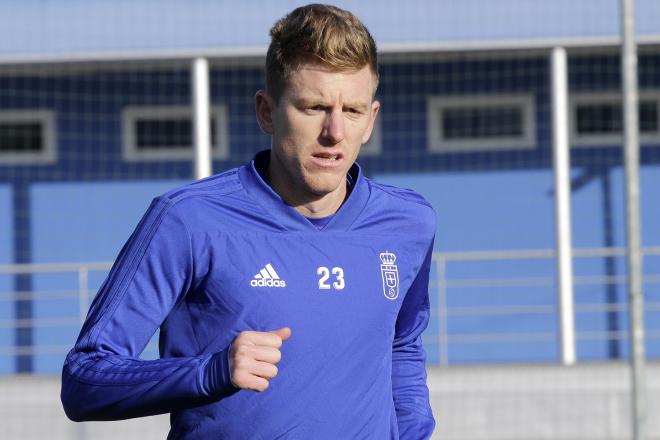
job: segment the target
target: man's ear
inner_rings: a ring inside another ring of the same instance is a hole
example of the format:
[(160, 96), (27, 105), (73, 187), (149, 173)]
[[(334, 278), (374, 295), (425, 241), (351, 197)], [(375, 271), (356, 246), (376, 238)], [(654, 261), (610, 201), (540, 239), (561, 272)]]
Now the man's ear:
[(272, 135), (274, 133), (272, 116), (275, 104), (272, 98), (263, 90), (259, 90), (255, 96), (255, 110), (259, 126), (264, 133)]
[(371, 105), (370, 113), (369, 118), (369, 124), (363, 135), (362, 140), (362, 144), (366, 144), (369, 140), (374, 127), (376, 118), (380, 108), (380, 102), (375, 100), (374, 100)]

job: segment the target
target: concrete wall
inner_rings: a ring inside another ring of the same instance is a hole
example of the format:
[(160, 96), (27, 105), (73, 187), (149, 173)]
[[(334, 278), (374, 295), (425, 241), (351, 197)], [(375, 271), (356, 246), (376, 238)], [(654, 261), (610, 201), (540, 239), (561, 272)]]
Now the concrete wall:
[[(542, 439), (565, 440), (608, 440), (632, 438), (630, 426), (630, 369), (627, 364), (583, 364), (572, 367), (542, 365), (534, 366), (496, 366), (456, 367), (430, 370), (429, 385), (432, 395), (432, 403), (437, 422), (435, 439), (506, 440), (518, 439), (533, 440)], [(660, 439), (660, 371), (660, 364), (656, 363), (647, 366), (647, 384), (648, 410), (647, 439)]]
[[(562, 440), (621, 440), (631, 438), (629, 419), (629, 367), (624, 364), (584, 364), (568, 368), (552, 365), (524, 366), (491, 366), (436, 368), (429, 369), (429, 385), (434, 413), (438, 423), (433, 439), (510, 440), (516, 439), (535, 440), (545, 439)], [(72, 423), (66, 419), (59, 401), (59, 378), (52, 376), (5, 376), (0, 379), (0, 439), (40, 440), (46, 438), (53, 440), (66, 439), (164, 439), (168, 431), (168, 415), (117, 422)], [(660, 439), (660, 363), (648, 365), (648, 411), (647, 440)]]

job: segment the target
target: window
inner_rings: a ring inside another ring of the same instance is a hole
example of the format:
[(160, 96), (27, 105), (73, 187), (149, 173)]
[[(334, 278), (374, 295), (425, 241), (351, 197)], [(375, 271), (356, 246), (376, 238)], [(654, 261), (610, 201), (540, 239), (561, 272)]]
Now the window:
[[(123, 156), (126, 161), (178, 160), (191, 160), (193, 156), (193, 137), (192, 108), (185, 106), (166, 107), (128, 107), (123, 110), (122, 121), (123, 143)], [(228, 128), (226, 106), (212, 106), (210, 120), (212, 152), (215, 159), (224, 159), (229, 157)]]
[(53, 111), (47, 110), (18, 110), (14, 111), (0, 111), (0, 164), (43, 164), (54, 163), (56, 159), (55, 115)]
[[(572, 144), (576, 146), (620, 146), (623, 142), (622, 134), (623, 130), (622, 96), (618, 92), (617, 93), (578, 94), (571, 97), (571, 136)], [(646, 143), (660, 143), (660, 123), (658, 105), (660, 98), (660, 93), (641, 92), (639, 96), (639, 119), (640, 141)]]
[(467, 152), (534, 148), (536, 143), (536, 127), (533, 95), (474, 95), (472, 96), (432, 96), (427, 99), (427, 129), (428, 149), (432, 152)]
[(382, 127), (381, 120), (381, 116), (377, 116), (369, 141), (361, 147), (359, 155), (361, 157), (378, 156), (382, 151), (381, 135)]

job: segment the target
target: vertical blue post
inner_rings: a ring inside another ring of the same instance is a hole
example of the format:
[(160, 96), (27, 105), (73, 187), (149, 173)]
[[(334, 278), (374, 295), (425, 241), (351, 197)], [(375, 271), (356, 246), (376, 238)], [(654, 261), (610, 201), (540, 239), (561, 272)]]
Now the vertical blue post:
[[(31, 263), (31, 233), (30, 186), (28, 182), (22, 179), (14, 183), (13, 192), (13, 204), (14, 246), (14, 259), (16, 264)], [(14, 305), (15, 320), (32, 320), (33, 312), (32, 298), (24, 298), (25, 293), (32, 293), (32, 274), (15, 274), (14, 291), (18, 293)], [(15, 328), (15, 345), (17, 349), (33, 347), (33, 332), (31, 326)], [(33, 369), (33, 357), (31, 353), (18, 353), (16, 357), (15, 369), (17, 373), (31, 373)]]
[[(607, 249), (611, 249), (615, 246), (614, 233), (614, 220), (613, 222), (614, 208), (612, 202), (612, 193), (610, 171), (610, 167), (602, 167), (595, 174), (600, 174), (600, 178), (603, 197), (602, 202), (604, 241), (604, 245)], [(612, 335), (617, 334), (622, 330), (618, 311), (612, 310), (606, 313), (607, 318), (607, 331)], [(621, 346), (622, 341), (615, 337), (611, 337), (607, 342), (608, 348), (608, 358), (616, 360), (622, 359)], [(617, 284), (613, 283), (606, 283), (606, 303), (615, 305), (619, 303), (618, 292), (619, 288)], [(605, 259), (605, 273), (608, 278), (617, 276), (616, 257), (608, 255)]]

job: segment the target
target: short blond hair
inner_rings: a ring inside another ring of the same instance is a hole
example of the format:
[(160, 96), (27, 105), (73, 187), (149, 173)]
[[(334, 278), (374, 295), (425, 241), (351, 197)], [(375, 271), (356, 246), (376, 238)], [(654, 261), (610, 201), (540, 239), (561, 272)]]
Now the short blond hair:
[(358, 18), (348, 11), (330, 5), (310, 4), (295, 9), (277, 22), (270, 31), (271, 41), (266, 56), (266, 92), (277, 102), (281, 96), (292, 73), (303, 64), (308, 63), (317, 64), (335, 71), (356, 71), (368, 65), (375, 78), (374, 93), (378, 82), (378, 69), (376, 45), (368, 30)]

